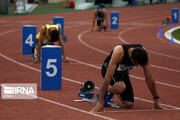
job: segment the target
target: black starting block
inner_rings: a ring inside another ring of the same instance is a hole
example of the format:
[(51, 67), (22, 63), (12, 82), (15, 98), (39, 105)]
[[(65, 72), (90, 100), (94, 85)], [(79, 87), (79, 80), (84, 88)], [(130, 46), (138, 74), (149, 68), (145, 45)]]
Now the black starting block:
[[(79, 97), (83, 98), (79, 100), (74, 100), (72, 101), (79, 102), (90, 102), (94, 104), (94, 106), (97, 102), (99, 97), (99, 94), (96, 94), (96, 99), (93, 99), (94, 95), (93, 91), (94, 91), (95, 86), (93, 82), (91, 81), (87, 81), (83, 84), (82, 84), (80, 89), (79, 94), (78, 92)], [(120, 107), (115, 103), (113, 103), (107, 102), (107, 105), (103, 107), (107, 107), (118, 108)]]
[(79, 94), (79, 97), (83, 98), (80, 100), (73, 100), (77, 102), (78, 101), (83, 101), (95, 103), (95, 99), (92, 99), (94, 95), (93, 91), (94, 91), (95, 86), (93, 82), (91, 81), (87, 81), (83, 84), (81, 84), (81, 86), (80, 90), (78, 94)]

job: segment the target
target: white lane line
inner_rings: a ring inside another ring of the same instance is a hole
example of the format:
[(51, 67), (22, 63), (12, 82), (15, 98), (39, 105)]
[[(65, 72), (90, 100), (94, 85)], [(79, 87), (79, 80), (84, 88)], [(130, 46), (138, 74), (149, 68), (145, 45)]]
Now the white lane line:
[[(180, 108), (178, 107), (173, 106), (166, 104), (160, 103), (160, 105), (170, 108), (177, 110), (180, 110)], [(137, 97), (133, 97), (136, 99), (144, 102), (151, 103), (153, 104), (155, 102), (141, 98)], [(80, 82), (67, 78), (61, 77), (65, 80), (79, 84), (82, 84), (82, 82)], [(99, 87), (95, 86), (96, 89), (99, 89)]]
[[(177, 109), (175, 110), (180, 110), (180, 108), (178, 107), (173, 106), (161, 103), (160, 104), (160, 105), (170, 108)], [(148, 100), (136, 97), (135, 98), (135, 99), (140, 100), (146, 102), (154, 104), (153, 103), (155, 102)]]
[(105, 111), (103, 112), (112, 113), (123, 113), (128, 112), (126, 113), (133, 112), (159, 112), (172, 111), (180, 111), (178, 110), (172, 109), (158, 110), (149, 109), (145, 109), (143, 110), (126, 110), (112, 111)]
[[(135, 27), (129, 28), (121, 32), (120, 32), (118, 36), (119, 36), (119, 40), (125, 43), (126, 44), (130, 44), (130, 43), (124, 40), (121, 36), (123, 34), (126, 32), (127, 32), (134, 29), (142, 27), (143, 26), (139, 26)], [(148, 51), (153, 53), (159, 55), (166, 57), (167, 57), (175, 59), (180, 60), (180, 58), (173, 56), (172, 56), (165, 54), (154, 51), (153, 51), (149, 49), (147, 49)]]
[[(90, 64), (80, 61), (70, 58), (67, 58), (70, 60), (84, 65), (89, 66), (94, 68), (101, 69), (101, 67), (94, 65)], [(180, 86), (168, 84), (169, 83), (165, 83), (157, 81), (155, 82), (158, 84), (159, 84), (167, 86), (176, 88), (180, 88)], [(132, 75), (130, 75), (130, 77), (141, 80), (145, 80), (144, 81), (146, 80), (143, 78)]]
[(104, 54), (108, 54), (108, 53), (104, 51), (91, 46), (84, 42), (81, 38), (83, 34), (90, 31), (90, 29), (86, 30), (79, 34), (78, 37), (79, 41), (86, 46), (92, 49), (102, 53)]
[[(171, 42), (166, 39), (164, 39), (161, 37), (159, 37), (159, 33), (158, 31), (156, 35), (157, 39), (158, 39), (165, 43), (169, 45), (170, 43)], [(172, 46), (179, 47), (179, 44), (171, 44)], [(166, 28), (162, 31), (166, 31), (170, 28)]]
[(3, 32), (0, 33), (0, 36), (8, 33), (13, 32), (19, 29), (14, 29), (12, 30), (11, 30)]
[(153, 53), (159, 55), (166, 57), (172, 58), (175, 59), (180, 60), (180, 58), (178, 57), (173, 56), (165, 54), (164, 54), (154, 51), (148, 49), (148, 51)]
[[(54, 104), (64, 107), (77, 111), (88, 114), (101, 118), (109, 120), (114, 120), (114, 119), (107, 117), (92, 113), (91, 113), (88, 111), (83, 110), (73, 107), (63, 104), (50, 100), (42, 97), (37, 96), (38, 99), (48, 102)], [(38, 72), (40, 72), (42, 71), (37, 69), (24, 64), (16, 61), (0, 53), (0, 57), (1, 56), (10, 61), (14, 63), (30, 69)], [(62, 79), (64, 79), (72, 82), (73, 81), (75, 83), (79, 83), (77, 84), (81, 83), (67, 78), (62, 77)]]
[[(22, 66), (36, 71), (41, 72), (41, 71), (37, 69), (24, 64), (14, 60), (0, 53), (0, 57), (1, 56), (10, 61)], [(62, 79), (72, 82), (80, 84), (82, 83), (68, 78), (62, 77)], [(170, 108), (174, 109), (178, 109), (179, 111), (180, 108), (178, 107), (173, 106), (165, 104), (160, 103), (161, 105), (170, 107)], [(148, 100), (136, 97), (134, 98), (140, 100), (141, 100), (145, 102), (152, 103), (154, 102), (149, 100)], [(90, 64), (89, 64), (79, 61), (79, 62), (85, 65), (86, 65), (100, 69), (98, 68), (101, 68)], [(70, 60), (75, 60), (71, 58)], [(96, 89), (99, 89), (97, 86)], [(77, 61), (78, 63), (78, 60), (76, 60)]]
[[(82, 35), (90, 31), (89, 29), (87, 30), (86, 30), (79, 34), (78, 37), (79, 41), (86, 46), (92, 49), (101, 53), (106, 54), (108, 55), (109, 53), (94, 47), (89, 45), (89, 44), (86, 43), (81, 39)], [(177, 70), (169, 68), (163, 67), (156, 65), (151, 64), (151, 66), (157, 68), (166, 70), (174, 72), (176, 72), (180, 73), (180, 70)], [(159, 53), (148, 49), (148, 51), (152, 52), (152, 53), (167, 57), (175, 59), (180, 60), (180, 58), (168, 55)], [(118, 38), (123, 42), (127, 44), (130, 44), (128, 42), (122, 39), (120, 35), (121, 35), (122, 32), (123, 33), (132, 29), (137, 28), (139, 27), (131, 27), (133, 28), (129, 28), (126, 30), (122, 31), (119, 35), (119, 37)]]

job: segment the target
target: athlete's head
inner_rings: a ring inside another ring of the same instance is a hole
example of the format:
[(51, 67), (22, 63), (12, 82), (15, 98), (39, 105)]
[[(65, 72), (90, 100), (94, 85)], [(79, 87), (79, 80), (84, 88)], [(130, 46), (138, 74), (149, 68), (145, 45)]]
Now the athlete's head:
[(147, 51), (145, 49), (138, 47), (136, 48), (134, 48), (131, 54), (131, 58), (133, 61), (133, 63), (138, 64), (141, 66), (143, 66), (147, 64), (149, 58), (148, 55)]
[(103, 11), (99, 11), (98, 10), (97, 15), (99, 18), (104, 18), (104, 14)]
[(106, 6), (102, 3), (100, 3), (99, 6), (99, 8), (104, 8)]
[(51, 30), (50, 35), (52, 43), (53, 42), (54, 42), (58, 41), (59, 37), (59, 31), (55, 30)]

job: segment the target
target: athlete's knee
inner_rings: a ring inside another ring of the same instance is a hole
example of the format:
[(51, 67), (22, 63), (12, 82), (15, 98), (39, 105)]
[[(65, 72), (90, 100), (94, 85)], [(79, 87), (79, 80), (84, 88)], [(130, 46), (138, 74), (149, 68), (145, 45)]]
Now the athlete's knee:
[(118, 82), (112, 86), (114, 87), (112, 88), (116, 89), (117, 93), (121, 94), (122, 93), (125, 91), (126, 87), (126, 86), (123, 81), (119, 81), (121, 82)]
[(134, 102), (124, 101), (123, 100), (123, 104), (125, 108), (132, 108), (134, 104)]

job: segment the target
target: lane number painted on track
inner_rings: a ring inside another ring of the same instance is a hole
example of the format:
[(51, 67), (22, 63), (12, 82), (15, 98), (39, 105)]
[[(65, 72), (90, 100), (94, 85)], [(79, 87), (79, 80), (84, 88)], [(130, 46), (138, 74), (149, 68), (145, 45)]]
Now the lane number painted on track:
[(53, 64), (57, 62), (57, 59), (48, 59), (47, 62), (46, 69), (51, 69), (52, 67), (53, 71), (51, 74), (49, 70), (48, 72), (47, 70), (46, 75), (50, 77), (54, 77), (57, 73), (57, 69), (56, 65)]
[(117, 19), (118, 21), (117, 17), (113, 17), (112, 20), (113, 20), (112, 23), (114, 25), (118, 24), (117, 23)]
[(29, 46), (32, 46), (34, 44), (32, 36), (34, 35), (30, 34), (25, 41), (25, 44), (29, 44)]

